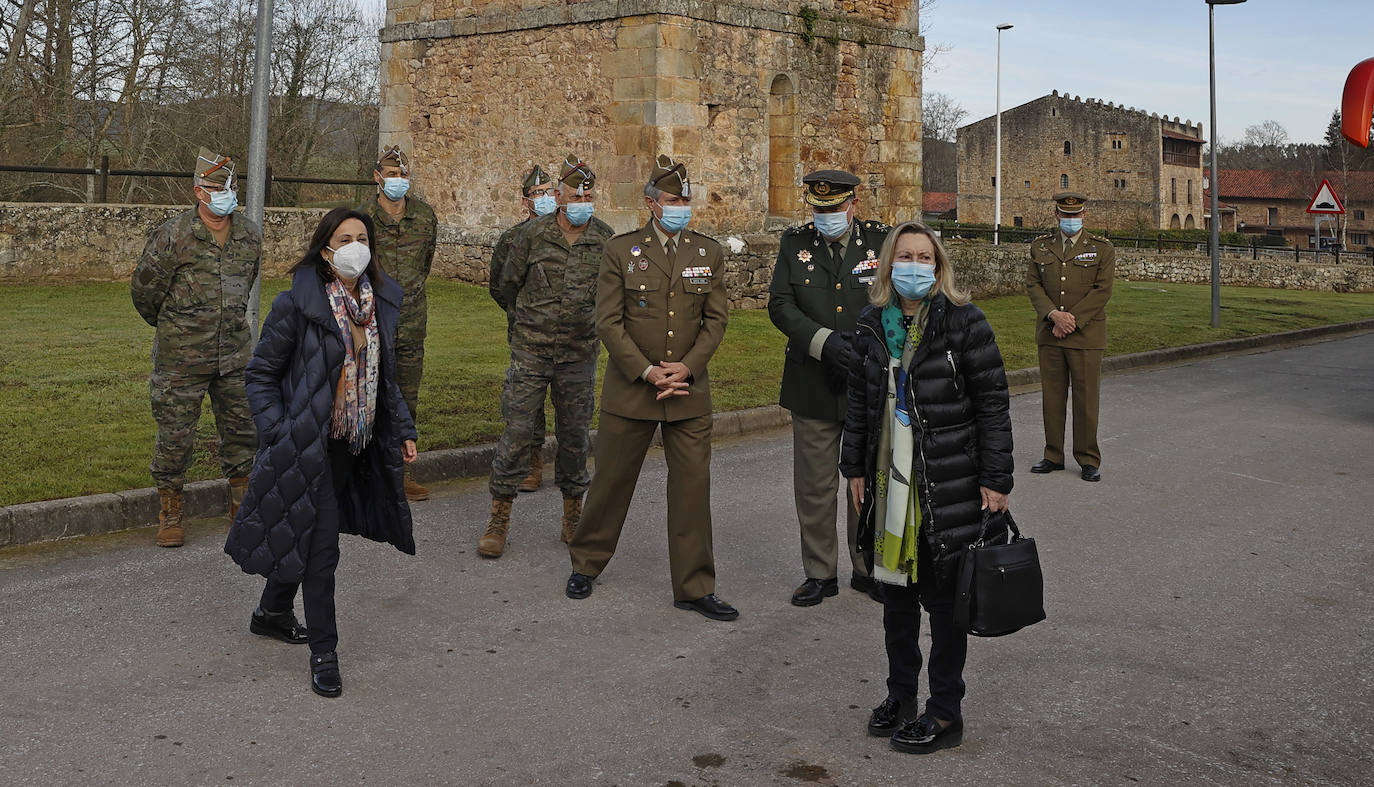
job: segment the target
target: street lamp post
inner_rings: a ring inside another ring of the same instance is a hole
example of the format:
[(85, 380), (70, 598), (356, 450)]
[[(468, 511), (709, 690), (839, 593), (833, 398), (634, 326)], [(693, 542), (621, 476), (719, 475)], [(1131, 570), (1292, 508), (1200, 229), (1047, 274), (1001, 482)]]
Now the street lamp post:
[(994, 230), (994, 246), (999, 244), (1001, 213), (1001, 119), (1000, 98), (1000, 42), (1002, 32), (1013, 27), (1010, 23), (997, 24), (996, 93), (995, 150), (994, 199), (995, 203)]
[(1209, 62), (1211, 135), (1209, 172), (1211, 199), (1210, 244), (1211, 268), (1211, 328), (1218, 328), (1220, 324), (1219, 259), (1219, 229), (1220, 225), (1219, 204), (1219, 180), (1217, 166), (1217, 147), (1218, 143), (1216, 105), (1214, 28), (1214, 5), (1224, 5), (1239, 4), (1247, 0), (1205, 0), (1209, 8)]

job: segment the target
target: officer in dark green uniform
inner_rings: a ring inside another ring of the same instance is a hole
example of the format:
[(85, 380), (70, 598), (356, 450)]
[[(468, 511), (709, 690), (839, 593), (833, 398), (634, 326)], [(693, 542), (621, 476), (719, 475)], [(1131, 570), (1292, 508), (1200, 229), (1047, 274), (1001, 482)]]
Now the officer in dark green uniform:
[[(805, 582), (793, 593), (792, 604), (809, 607), (838, 592), (837, 491), (844, 485), (837, 468), (846, 407), (846, 392), (850, 350), (857, 318), (869, 299), (869, 288), (878, 268), (878, 255), (890, 227), (883, 222), (856, 219), (855, 189), (861, 181), (853, 174), (839, 170), (823, 170), (806, 175), (804, 200), (813, 207), (813, 221), (784, 231), (770, 288), (769, 313), (773, 323), (788, 337), (779, 404), (792, 412), (794, 455), (794, 496), (800, 527)], [(852, 566), (851, 587), (876, 598), (876, 587), (856, 549), (858, 518), (851, 498), (846, 508), (847, 533)]]
[[(516, 236), (532, 219), (551, 214), (557, 209), (556, 185), (543, 168), (536, 163), (525, 177), (521, 185), (521, 203), (526, 215), (520, 222), (504, 231), (495, 245), (489, 267), (489, 291), (492, 297), (508, 316), (508, 344), (511, 340), (514, 324), (511, 310), (501, 285), (501, 273), (509, 256)], [(539, 422), (534, 425), (537, 436), (530, 448), (530, 462), (528, 474), (518, 487), (519, 492), (534, 492), (542, 485), (542, 458), (544, 438), (547, 428), (544, 416), (544, 395), (547, 385), (541, 389), (537, 404)]]
[(1058, 225), (1052, 233), (1032, 240), (1025, 287), (1037, 315), (1036, 341), (1038, 347), (1045, 440), (1043, 459), (1031, 467), (1032, 473), (1046, 473), (1064, 469), (1065, 408), (1071, 383), (1073, 418), (1073, 456), (1080, 466), (1082, 480), (1099, 482), (1101, 458), (1097, 437), (1101, 359), (1107, 342), (1106, 309), (1114, 280), (1114, 247), (1106, 238), (1090, 235), (1082, 229), (1087, 199), (1083, 194), (1064, 192), (1054, 195)]
[[(431, 269), (437, 241), (437, 217), (431, 206), (409, 192), (411, 171), (409, 159), (397, 145), (382, 150), (374, 170), (374, 179), (378, 187), (376, 195), (359, 209), (372, 217), (375, 226), (373, 239), (377, 261), (385, 273), (395, 279), (404, 292), (395, 343), (397, 381), (406, 405), (418, 425), (418, 395), (423, 369), (424, 343), (427, 331), (427, 308), (426, 281)], [(426, 500), (430, 491), (412, 480), (407, 464), (404, 486), (408, 500)]]

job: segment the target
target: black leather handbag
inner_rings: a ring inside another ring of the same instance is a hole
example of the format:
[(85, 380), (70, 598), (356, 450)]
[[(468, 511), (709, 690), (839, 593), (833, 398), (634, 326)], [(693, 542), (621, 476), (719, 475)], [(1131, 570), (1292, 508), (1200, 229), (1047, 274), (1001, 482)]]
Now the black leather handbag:
[[(954, 615), (954, 625), (965, 633), (986, 637), (1000, 636), (1012, 633), (1047, 618), (1043, 606), (1043, 578), (1034, 539), (1023, 537), (1008, 511), (994, 514), (985, 510), (978, 539), (969, 545), (961, 557), (957, 576)], [(1005, 537), (995, 531), (993, 542), (987, 541), (990, 524), (999, 519), (1005, 523)]]

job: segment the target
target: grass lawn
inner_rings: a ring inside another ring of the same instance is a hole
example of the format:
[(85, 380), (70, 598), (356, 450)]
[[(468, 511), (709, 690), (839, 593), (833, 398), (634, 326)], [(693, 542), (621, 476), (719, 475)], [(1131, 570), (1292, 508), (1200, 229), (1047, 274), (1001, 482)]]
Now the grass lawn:
[[(151, 486), (147, 468), (156, 429), (149, 406), (147, 383), (153, 330), (133, 310), (125, 283), (2, 288), (0, 294), (9, 316), (0, 331), (0, 505)], [(507, 362), (504, 316), (481, 287), (437, 281), (430, 284), (430, 324), (419, 416), (422, 451), (493, 440), (501, 430), (499, 394)], [(1226, 288), (1222, 292), (1222, 329), (1209, 328), (1209, 287), (1120, 281), (1109, 308), (1110, 355), (1374, 317), (1374, 295)], [(763, 310), (734, 311), (725, 340), (711, 366), (716, 410), (731, 410), (776, 402), (784, 342)], [(1008, 370), (1035, 365), (1032, 312), (1025, 296), (1007, 296), (980, 302), (998, 335)], [(191, 481), (219, 476), (212, 417), (207, 402), (199, 429)], [(286, 281), (265, 281), (262, 313)]]

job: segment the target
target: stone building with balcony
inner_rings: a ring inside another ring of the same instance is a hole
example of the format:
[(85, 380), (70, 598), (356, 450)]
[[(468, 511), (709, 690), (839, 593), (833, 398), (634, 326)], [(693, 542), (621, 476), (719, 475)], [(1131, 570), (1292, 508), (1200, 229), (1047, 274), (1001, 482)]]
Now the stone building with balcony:
[[(1088, 226), (1115, 231), (1202, 228), (1204, 219), (1202, 158), (1203, 126), (1187, 120), (1174, 119), (1096, 99), (1082, 99), (1055, 92), (1002, 112), (1002, 222), (1003, 226), (1046, 227), (1053, 224), (1052, 194), (1069, 189), (1090, 197)], [(958, 181), (957, 211), (960, 223), (994, 223), (996, 116), (990, 116), (957, 129)]]
[[(1298, 248), (1317, 248), (1319, 244), (1315, 230), (1314, 216), (1306, 211), (1323, 180), (1328, 180), (1346, 212), (1321, 225), (1322, 247), (1329, 247), (1334, 242), (1346, 250), (1367, 251), (1374, 249), (1374, 178), (1374, 172), (1362, 171), (1343, 173), (1337, 171), (1317, 172), (1274, 170), (1234, 170), (1220, 169), (1219, 199), (1236, 210), (1236, 230), (1246, 234), (1274, 239), (1269, 243)], [(1223, 215), (1222, 229), (1227, 229), (1228, 219)]]
[(844, 168), (862, 177), (863, 215), (893, 221), (918, 215), (921, 208), (921, 39), (916, 0), (715, 0), (388, 0), (382, 40), (380, 141), (413, 151), (417, 190), (433, 204), (442, 223), (461, 229), (491, 229), (513, 224), (519, 213), (518, 183), (533, 163), (554, 168), (570, 150), (580, 154), (598, 174), (597, 215), (623, 232), (644, 222), (643, 188), (654, 154), (665, 153), (687, 164), (694, 182), (693, 226), (705, 232), (747, 233), (804, 219), (800, 176), (816, 168)]

